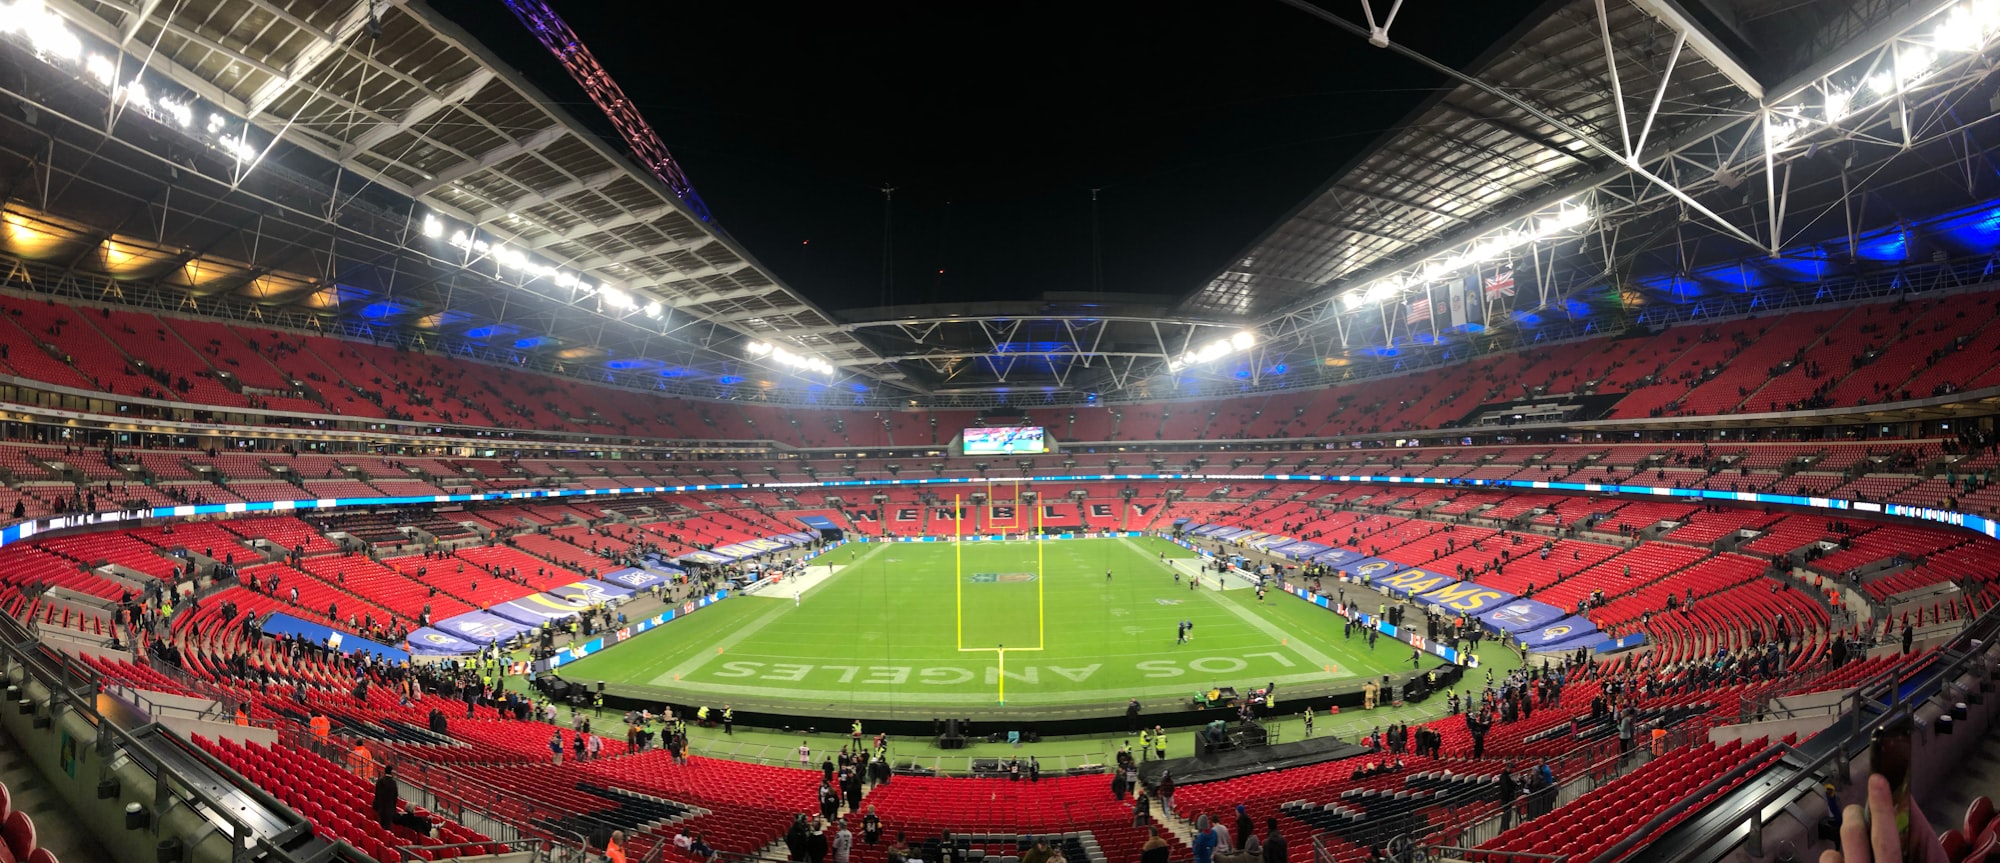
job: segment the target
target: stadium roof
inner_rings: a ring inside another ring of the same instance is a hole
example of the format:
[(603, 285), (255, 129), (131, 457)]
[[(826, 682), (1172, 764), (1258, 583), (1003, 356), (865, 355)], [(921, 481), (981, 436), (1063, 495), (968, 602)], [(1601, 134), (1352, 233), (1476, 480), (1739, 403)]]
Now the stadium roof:
[[(1425, 63), (1450, 82), (1232, 263), (1175, 305), (1144, 297), (1060, 294), (1032, 301), (826, 312), (778, 281), (713, 223), (662, 147), (641, 163), (550, 100), (425, 3), (333, 0), (43, 0), (0, 10), (13, 112), (0, 112), (0, 176), (6, 179), (16, 267), (48, 293), (324, 329), (692, 396), (867, 404), (1081, 403), (1312, 385), (1555, 338), (1824, 300), (1835, 282), (1913, 287), (1902, 275), (1926, 263), (1993, 253), (1983, 202), (2000, 196), (2000, 174), (1984, 161), (1994, 86), (1984, 74), (1999, 25), (1992, 3), (1967, 0), (1560, 0), (1465, 70), (1445, 68), (1396, 42), (1393, 21), (1376, 48), (1368, 24), (1295, 0), (1301, 27), (1324, 27), (1329, 50), (1379, 52), (1382, 63)], [(1511, 265), (1517, 289), (1486, 304), (1477, 284)], [(1446, 311), (1450, 289), (1476, 279), (1464, 326)], [(1419, 297), (1439, 306), (1427, 320), (1411, 313)], [(574, 60), (576, 42), (541, 32)]]
[[(748, 364), (740, 345), (805, 327), (816, 332), (792, 340), (868, 380), (900, 377), (808, 300), (776, 281), (703, 215), (622, 151), (600, 138), (422, 2), (283, 0), (146, 0), (134, 3), (46, 0), (81, 43), (73, 48), (29, 44), (54, 72), (120, 95), (113, 103), (187, 132), (190, 146), (168, 146), (168, 158), (228, 182), (219, 189), (192, 182), (168, 183), (255, 212), (271, 202), (236, 201), (272, 168), (326, 185), (312, 213), (244, 213), (265, 244), (331, 247), (329, 225), (288, 238), (269, 220), (319, 217), (374, 205), (402, 227), (369, 238), (370, 252), (306, 270), (354, 290), (303, 305), (310, 311), (360, 316), (373, 328), (406, 328), (443, 338), (499, 331), (540, 340), (563, 360), (658, 360), (684, 369)], [(204, 250), (211, 244), (181, 217), (205, 208), (169, 206), (156, 239), (183, 249)], [(264, 245), (253, 268), (290, 257), (282, 247)], [(51, 201), (52, 216), (89, 210), (81, 201)], [(368, 276), (391, 251), (401, 260), (391, 276)], [(228, 162), (224, 172), (199, 163), (195, 149)], [(34, 17), (30, 1), (8, 12), (19, 23)], [(293, 298), (262, 294), (253, 299), (277, 309)], [(123, 95), (134, 77), (141, 81), (137, 103)]]

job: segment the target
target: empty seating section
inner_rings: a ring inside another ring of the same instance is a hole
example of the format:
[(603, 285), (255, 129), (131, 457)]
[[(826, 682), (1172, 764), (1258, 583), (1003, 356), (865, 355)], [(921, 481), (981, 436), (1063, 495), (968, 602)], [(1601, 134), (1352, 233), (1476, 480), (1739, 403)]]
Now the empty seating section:
[(1685, 415), (1716, 415), (1729, 413), (1748, 399), (1786, 364), (1801, 359), (1822, 334), (1849, 312), (1844, 310), (1799, 312), (1763, 321), (1750, 342), (1741, 349), (1717, 375), (1698, 385), (1681, 397), (1678, 412)]
[(531, 534), (524, 534), (513, 538), (518, 548), (547, 562), (593, 576), (619, 568), (610, 561), (599, 556), (588, 549), (554, 537)]
[(187, 466), (186, 457), (195, 453), (169, 450), (135, 450), (130, 452), (145, 471), (159, 480), (194, 480), (200, 478)]
[(401, 573), (475, 607), (484, 608), (536, 592), (517, 582), (494, 577), (489, 573), (460, 559), (425, 559), (419, 556), (387, 558), (383, 562)]
[(1969, 337), (1994, 319), (1991, 310), (1992, 294), (1971, 297), (1928, 300), (1891, 307), (1892, 319), (1884, 322), (1889, 333), (1879, 355), (1857, 367), (1841, 381), (1831, 394), (1833, 406), (1876, 404), (1934, 395), (1928, 391), (1912, 391), (1905, 383), (1920, 375), (1936, 354), (1962, 337)]
[[(239, 573), (246, 580), (253, 574), (266, 583), (273, 574), (281, 578), (280, 589), (289, 603), (290, 588), (298, 588), (297, 608), (348, 631), (358, 631), (357, 627), (365, 627), (369, 618), (379, 624), (393, 623), (399, 616), (414, 629), (413, 615), (396, 615), (374, 598), (361, 595), (355, 589), (339, 584), (331, 575), (325, 580), (283, 563), (267, 563), (240, 569)], [(338, 566), (322, 566), (314, 568), (339, 572)], [(307, 616), (296, 609), (289, 613)]]
[[(909, 776), (876, 787), (865, 800), (876, 808), (886, 834), (906, 833), (913, 847), (936, 839), (943, 833), (982, 835), (1006, 834), (1060, 837), (1067, 833), (1089, 831), (1110, 863), (1136, 863), (1146, 836), (1144, 828), (1133, 827), (1130, 804), (1112, 799), (1103, 776), (1046, 777), (1033, 784), (1002, 779), (961, 779)], [(1179, 839), (1162, 830), (1176, 856), (1191, 853)], [(881, 851), (871, 851), (865, 863), (881, 863)], [(860, 816), (849, 815), (851, 825), (858, 835)], [(1204, 786), (1188, 786), (1188, 792)]]
[(73, 535), (48, 539), (38, 544), (42, 549), (76, 562), (86, 568), (112, 564), (159, 579), (171, 579), (182, 562), (161, 555), (158, 547), (123, 533)]
[[(45, 303), (9, 299), (3, 304), (9, 319), (16, 327), (0, 328), (8, 337), (7, 363), (26, 376), (81, 389), (182, 400), (183, 396), (166, 394), (167, 387), (140, 376), (128, 363), (126, 354), (104, 336), (88, 318), (97, 316), (99, 312)], [(54, 349), (53, 355), (43, 345)]]
[(1753, 510), (1730, 508), (1717, 508), (1690, 514), (1684, 522), (1667, 535), (1672, 541), (1700, 545), (1706, 545), (1726, 537), (1733, 536), (1742, 531), (1757, 531), (1783, 518), (1781, 514), (1763, 513)]
[(36, 587), (62, 587), (106, 599), (116, 600), (126, 591), (124, 585), (82, 570), (75, 561), (62, 557), (37, 546), (16, 545), (0, 548), (0, 583), (16, 589)]
[[(224, 739), (210, 740), (196, 734), (192, 739), (240, 776), (258, 785), (311, 820), (316, 831), (347, 842), (378, 861), (403, 859), (395, 849), (406, 846), (471, 845), (475, 847), (423, 852), (439, 859), (502, 852), (502, 846), (476, 846), (491, 839), (454, 822), (440, 820), (439, 836), (420, 835), (403, 826), (383, 828), (372, 810), (373, 784), (313, 752), (282, 744), (237, 743)], [(398, 800), (400, 811), (428, 814), (405, 801)]]
[(160, 526), (128, 531), (131, 536), (166, 550), (184, 550), (225, 562), (251, 559), (251, 551), (241, 543), (242, 535), (233, 531), (236, 526), (220, 522), (190, 522), (171, 522)]
[(230, 482), (227, 487), (229, 491), (246, 501), (259, 502), (290, 500), (312, 500), (318, 498), (312, 491), (280, 480), (246, 480)]
[(1759, 554), (1776, 555), (1788, 553), (1829, 536), (1828, 523), (1809, 514), (1788, 517), (1766, 526), (1761, 534), (1743, 545), (1743, 550)]
[(338, 545), (297, 516), (238, 518), (222, 523), (226, 529), (246, 539), (267, 539), (286, 551), (300, 550), (308, 556), (340, 551)]
[[(1708, 744), (1672, 751), (1554, 811), (1546, 818), (1515, 827), (1485, 845), (1481, 849), (1559, 855), (1573, 859), (1594, 859), (1633, 831), (1651, 823), (1652, 816), (1673, 802), (1705, 789), (1750, 758), (1761, 763), (1777, 757), (1775, 750), (1767, 750), (1763, 739), (1745, 745), (1738, 740), (1722, 745)], [(1655, 826), (1653, 835), (1663, 832), (1689, 813)], [(1747, 777), (1740, 775), (1726, 787), (1733, 787)], [(1473, 853), (1473, 859), (1483, 861), (1489, 856)], [(1507, 859), (1497, 854), (1491, 860)]]
[(1947, 582), (1958, 584), (1989, 583), (2000, 576), (2000, 550), (1986, 543), (1973, 542), (1951, 548), (1948, 554), (1935, 555), (1903, 569), (1892, 571), (1864, 582), (1863, 589), (1873, 600), (1884, 601), (1899, 594)]
[(473, 609), (467, 604), (404, 575), (389, 566), (362, 556), (328, 556), (307, 559), (301, 568), (325, 582), (338, 585), (360, 595), (368, 597), (405, 618), (416, 620), (426, 606), (430, 608), (432, 620), (439, 620)]
[(211, 467), (224, 481), (255, 480), (271, 481), (278, 478), (266, 467), (265, 456), (256, 453), (224, 451), (211, 455), (197, 453), (188, 457), (189, 463)]
[(210, 365), (235, 377), (245, 386), (282, 392), (291, 390), (291, 377), (273, 365), (261, 354), (251, 349), (245, 340), (248, 336), (234, 327), (222, 323), (195, 319), (173, 318), (161, 320), (198, 352), (208, 358)]
[(366, 499), (382, 496), (382, 492), (369, 484), (355, 479), (308, 479), (303, 482), (303, 498), (308, 499)]
[[(1589, 617), (1602, 628), (1626, 624), (1649, 612), (1656, 612), (1669, 608), (1668, 597), (1683, 601), (1690, 595), (1698, 599), (1755, 579), (1770, 567), (1767, 562), (1734, 553), (1717, 553), (1710, 556), (1695, 552), (1696, 560), (1687, 560), (1684, 550), (1669, 546), (1643, 545), (1614, 560), (1613, 564), (1628, 557), (1636, 557), (1632, 579), (1626, 583), (1641, 585), (1635, 591), (1630, 587), (1621, 590), (1607, 589), (1606, 595), (1621, 597), (1592, 612)], [(1654, 580), (1666, 572), (1674, 572), (1673, 578)]]
[[(1940, 299), (1794, 312), (1780, 316), (1678, 326), (1654, 335), (1592, 340), (1495, 356), (1394, 377), (1358, 380), (1315, 391), (1209, 400), (1038, 410), (1029, 419), (1051, 426), (1065, 441), (1257, 439), (1445, 427), (1461, 423), (1480, 405), (1518, 398), (1522, 385), (1550, 397), (1573, 393), (1592, 381), (1598, 394), (1623, 394), (1610, 416), (1699, 415), (1868, 404), (2000, 384), (2000, 367), (1991, 362), (2000, 340), (1990, 312), (2000, 294), (1988, 291)], [(801, 447), (932, 445), (977, 422), (973, 411), (799, 409), (740, 403), (639, 404), (619, 391), (570, 379), (527, 374), (376, 345), (234, 324), (10, 300), (0, 340), (8, 349), (0, 364), (22, 376), (57, 384), (234, 408), (250, 405), (249, 397), (224, 384), (215, 371), (228, 372), (270, 408), (422, 422), (639, 434), (665, 438), (770, 439)], [(127, 356), (168, 376), (163, 386), (141, 375)], [(40, 347), (44, 342), (68, 358), (67, 363)]]
[[(129, 353), (166, 375), (174, 389), (186, 400), (193, 403), (231, 407), (247, 407), (251, 403), (242, 393), (232, 390), (217, 376), (215, 367), (201, 354), (184, 341), (171, 323), (145, 315), (135, 322), (123, 322), (138, 331), (114, 331), (113, 335), (121, 339), (119, 344)], [(277, 406), (281, 409), (293, 409), (287, 406)]]
[(1618, 418), (1677, 415), (1686, 411), (1681, 402), (1697, 386), (1756, 341), (1767, 326), (1765, 322), (1752, 319), (1713, 325), (1686, 325), (1670, 329), (1666, 335), (1673, 338), (1675, 348), (1685, 348), (1676, 355), (1672, 349), (1660, 354), (1671, 358), (1649, 370), (1652, 379), (1649, 385), (1635, 388), (1615, 406), (1610, 416)]
[(1963, 542), (1963, 538), (1916, 526), (1886, 525), (1846, 538), (1848, 547), (1830, 552), (1808, 564), (1811, 568), (1833, 575), (1844, 575), (1851, 569), (1890, 559), (1908, 562), (1933, 555)]

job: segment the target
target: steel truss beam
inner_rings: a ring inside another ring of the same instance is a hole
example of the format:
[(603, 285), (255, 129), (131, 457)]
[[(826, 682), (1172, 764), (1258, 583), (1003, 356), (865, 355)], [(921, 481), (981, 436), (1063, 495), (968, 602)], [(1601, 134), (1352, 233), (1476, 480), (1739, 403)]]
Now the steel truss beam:
[[(1705, 224), (1747, 246), (1767, 253), (1784, 248), (1786, 195), (1781, 183), (1786, 162), (1810, 154), (1817, 144), (1845, 141), (1907, 149), (1929, 141), (1922, 133), (1949, 135), (1979, 119), (1944, 130), (1942, 106), (1984, 75), (1985, 63), (1979, 51), (1954, 55), (1892, 102), (1875, 102), (1854, 111), (1840, 123), (1808, 125), (1812, 112), (1789, 108), (1809, 93), (1821, 93), (1904, 47), (1928, 41), (1914, 32), (1934, 21), (1958, 0), (1919, 0), (1802, 73), (1775, 87), (1762, 87), (1731, 57), (1702, 50), (1707, 38), (1668, 7), (1672, 0), (1611, 0), (1633, 3), (1660, 20), (1746, 93), (1762, 92), (1773, 107), (1716, 108), (1709, 119), (1668, 141), (1651, 142), (1650, 131), (1666, 89), (1664, 80), (1652, 98), (1629, 154), (1571, 127), (1489, 84), (1447, 68), (1401, 46), (1391, 46), (1412, 59), (1442, 71), (1586, 142), (1613, 161), (1609, 166), (1499, 213), (1345, 276), (1320, 293), (1264, 316), (1256, 323), (1272, 345), (1302, 339), (1323, 328), (1335, 327), (1344, 343), (1354, 336), (1344, 317), (1377, 314), (1376, 303), (1364, 303), (1349, 311), (1341, 295), (1387, 279), (1403, 281), (1422, 271), (1424, 262), (1463, 258), (1487, 238), (1532, 224), (1537, 214), (1551, 212), (1565, 201), (1588, 201), (1604, 255), (1604, 273), (1630, 254), (1612, 244), (1622, 224), (1665, 210), (1698, 213)], [(1746, 183), (1763, 172), (1770, 206), (1763, 225), (1746, 228), (1726, 219), (1697, 197)], [(1773, 148), (1763, 145), (1767, 119), (1796, 122), (1801, 126)], [(1366, 32), (1301, 0), (1280, 0), (1360, 36)], [(1886, 139), (1874, 131), (1888, 123), (1892, 110), (1914, 120), (1892, 122), (1905, 133), (1901, 140)], [(1564, 299), (1571, 285), (1542, 292), (1542, 303)], [(1547, 271), (1556, 252), (1523, 250), (1522, 256), (1546, 254), (1550, 261), (1533, 260)], [(1574, 235), (1545, 245), (1575, 242)], [(1617, 68), (1616, 50), (1606, 61)]]

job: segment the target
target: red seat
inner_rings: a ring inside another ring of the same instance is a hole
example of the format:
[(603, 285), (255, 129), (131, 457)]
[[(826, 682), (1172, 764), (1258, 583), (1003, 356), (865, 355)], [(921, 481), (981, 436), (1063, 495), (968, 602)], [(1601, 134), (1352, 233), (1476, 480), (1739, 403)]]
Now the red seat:
[(24, 811), (13, 811), (6, 818), (0, 829), (0, 836), (4, 836), (5, 844), (17, 860), (26, 860), (36, 848), (37, 844), (36, 830), (32, 821)]
[(1976, 847), (1964, 857), (1961, 863), (1985, 863), (1993, 854), (1996, 844), (2000, 844), (2000, 837), (1996, 837), (1994, 833), (1988, 832), (1983, 837)]
[(1980, 836), (1994, 816), (1995, 810), (1993, 802), (1987, 797), (1981, 796), (1970, 802), (1967, 807), (1964, 817), (1962, 833), (1965, 838), (1969, 839)]
[(56, 856), (45, 848), (38, 848), (28, 858), (27, 863), (58, 863)]
[(1945, 831), (1939, 836), (1939, 842), (1945, 854), (1947, 860), (1958, 861), (1963, 857), (1969, 846), (1966, 839), (1956, 827)]

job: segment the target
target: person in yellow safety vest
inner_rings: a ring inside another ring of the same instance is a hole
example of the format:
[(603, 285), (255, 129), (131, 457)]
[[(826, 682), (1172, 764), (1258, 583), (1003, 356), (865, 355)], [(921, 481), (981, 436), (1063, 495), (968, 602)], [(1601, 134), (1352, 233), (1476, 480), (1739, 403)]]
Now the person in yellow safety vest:
[(604, 701), (604, 697), (601, 689), (593, 694), (593, 706), (594, 712), (601, 717)]
[(857, 719), (853, 721), (851, 728), (851, 737), (853, 742), (858, 750), (861, 741), (863, 736), (863, 726), (861, 720)]
[(1149, 730), (1145, 729), (1141, 729), (1139, 735), (1140, 742), (1139, 747), (1142, 761), (1148, 760), (1151, 756), (1152, 736)]
[(726, 734), (733, 734), (733, 709), (730, 705), (725, 705), (722, 714), (723, 726)]
[(1165, 761), (1167, 749), (1167, 741), (1166, 736), (1162, 728), (1155, 727), (1153, 742), (1154, 740), (1155, 756)]
[(705, 705), (698, 707), (697, 714), (698, 723), (703, 727), (708, 727), (708, 720), (709, 708)]

